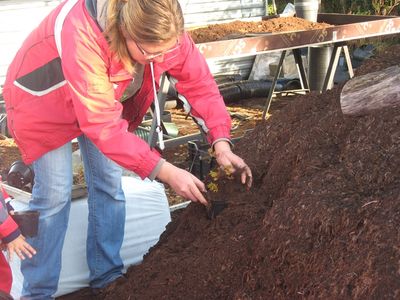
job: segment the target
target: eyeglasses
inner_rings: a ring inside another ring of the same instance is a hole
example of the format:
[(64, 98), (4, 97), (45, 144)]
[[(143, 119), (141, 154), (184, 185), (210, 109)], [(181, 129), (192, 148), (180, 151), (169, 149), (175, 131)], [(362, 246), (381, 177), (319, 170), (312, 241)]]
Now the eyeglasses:
[(180, 43), (178, 38), (176, 41), (176, 45), (170, 49), (168, 49), (168, 50), (156, 53), (148, 53), (135, 41), (134, 41), (137, 47), (145, 58), (148, 60), (153, 60), (164, 55), (172, 52), (176, 50), (180, 47)]

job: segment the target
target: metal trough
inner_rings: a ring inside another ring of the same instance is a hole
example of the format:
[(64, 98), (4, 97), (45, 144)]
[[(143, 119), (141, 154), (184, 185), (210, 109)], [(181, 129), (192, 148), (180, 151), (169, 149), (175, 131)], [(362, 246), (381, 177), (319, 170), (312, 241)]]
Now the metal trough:
[(325, 22), (334, 26), (322, 29), (287, 32), (259, 34), (251, 36), (244, 35), (240, 38), (217, 41), (197, 44), (197, 47), (206, 59), (237, 57), (269, 52), (293, 49), (327, 44), (331, 44), (366, 38), (395, 34), (400, 32), (400, 17), (396, 16), (366, 16), (335, 14), (318, 14), (318, 22)]

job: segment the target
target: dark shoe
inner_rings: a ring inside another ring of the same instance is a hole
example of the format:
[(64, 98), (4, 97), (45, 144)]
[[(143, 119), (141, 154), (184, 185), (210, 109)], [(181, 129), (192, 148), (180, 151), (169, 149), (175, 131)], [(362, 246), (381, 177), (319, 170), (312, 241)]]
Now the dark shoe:
[(104, 287), (100, 288), (92, 288), (92, 294), (97, 297), (100, 296), (104, 296), (112, 291), (117, 287), (124, 284), (128, 281), (126, 276), (124, 274), (113, 281), (105, 285)]

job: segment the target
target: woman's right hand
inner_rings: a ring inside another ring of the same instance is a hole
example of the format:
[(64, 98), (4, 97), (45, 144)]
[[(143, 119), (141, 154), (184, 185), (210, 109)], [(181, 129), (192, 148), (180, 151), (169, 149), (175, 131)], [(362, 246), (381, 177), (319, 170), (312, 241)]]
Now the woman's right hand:
[(201, 192), (206, 192), (205, 184), (192, 174), (189, 172), (175, 166), (168, 162), (164, 162), (162, 165), (157, 177), (159, 179), (163, 182), (171, 186), (177, 194), (181, 196), (194, 202), (199, 202), (205, 205), (207, 204), (207, 201)]

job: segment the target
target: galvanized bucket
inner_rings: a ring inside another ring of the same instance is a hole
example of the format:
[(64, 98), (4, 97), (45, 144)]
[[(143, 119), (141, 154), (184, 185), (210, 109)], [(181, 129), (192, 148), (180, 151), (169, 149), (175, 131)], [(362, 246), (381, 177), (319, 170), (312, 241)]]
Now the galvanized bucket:
[(318, 11), (319, 7), (319, 0), (295, 0), (294, 3), (297, 18), (302, 18), (312, 22), (317, 22)]

